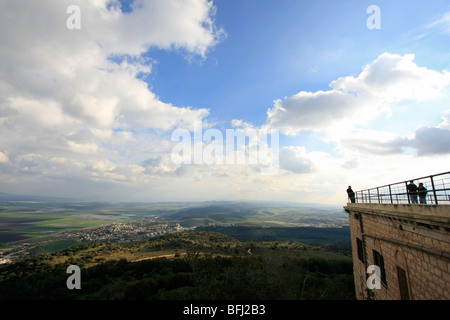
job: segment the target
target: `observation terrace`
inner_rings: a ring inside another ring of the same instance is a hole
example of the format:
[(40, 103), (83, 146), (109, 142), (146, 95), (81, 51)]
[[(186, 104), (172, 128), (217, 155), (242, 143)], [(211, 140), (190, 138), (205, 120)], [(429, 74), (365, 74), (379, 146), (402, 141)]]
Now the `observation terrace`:
[[(450, 172), (438, 174), (409, 180), (373, 188), (357, 191), (350, 195), (347, 205), (343, 208), (348, 212), (351, 234), (356, 294), (358, 299), (371, 299), (392, 300), (407, 299), (418, 300), (439, 299), (450, 300)], [(374, 287), (369, 271), (372, 266), (378, 266), (380, 271), (375, 282), (380, 285)], [(422, 190), (410, 189), (411, 182), (426, 189), (426, 195)]]
[(349, 196), (349, 202), (352, 203), (379, 204), (415, 204), (413, 196), (420, 196), (417, 191), (412, 193), (408, 191), (408, 186), (412, 181), (418, 187), (421, 182), (427, 190), (424, 204), (432, 204), (437, 205), (450, 204), (450, 172), (446, 172), (438, 174), (390, 184), (383, 186), (357, 191), (355, 193), (354, 202)]

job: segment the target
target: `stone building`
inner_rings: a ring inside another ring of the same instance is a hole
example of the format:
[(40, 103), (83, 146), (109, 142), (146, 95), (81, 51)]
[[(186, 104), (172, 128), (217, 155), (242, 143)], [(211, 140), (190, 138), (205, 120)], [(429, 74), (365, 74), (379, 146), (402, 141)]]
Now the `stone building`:
[(420, 205), (400, 204), (348, 203), (345, 209), (349, 215), (353, 255), (355, 286), (357, 299), (398, 300), (450, 300), (450, 205)]

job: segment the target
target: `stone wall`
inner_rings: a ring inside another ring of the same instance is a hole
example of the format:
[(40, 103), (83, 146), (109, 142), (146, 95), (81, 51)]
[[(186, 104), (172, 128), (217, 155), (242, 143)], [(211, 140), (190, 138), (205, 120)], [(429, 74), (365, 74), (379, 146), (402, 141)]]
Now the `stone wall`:
[[(450, 206), (414, 205), (358, 204), (348, 204), (345, 208), (349, 214), (354, 266), (355, 287), (358, 300), (371, 298), (385, 300), (409, 299), (416, 300), (450, 300)], [(367, 274), (366, 270), (373, 265), (378, 265), (381, 269), (381, 280), (380, 288), (368, 289), (367, 278), (372, 274)]]

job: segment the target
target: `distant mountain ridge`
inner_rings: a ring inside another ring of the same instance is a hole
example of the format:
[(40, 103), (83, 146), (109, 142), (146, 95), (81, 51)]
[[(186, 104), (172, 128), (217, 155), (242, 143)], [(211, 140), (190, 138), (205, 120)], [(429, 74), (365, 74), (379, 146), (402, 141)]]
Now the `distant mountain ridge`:
[(57, 199), (58, 198), (50, 197), (37, 196), (29, 195), (23, 195), (11, 194), (3, 192), (0, 192), (0, 201), (42, 201), (46, 200)]
[(42, 202), (49, 201), (47, 202), (54, 201), (87, 201), (90, 199), (86, 198), (69, 198), (65, 197), (47, 196), (30, 195), (16, 194), (4, 193), (6, 192), (0, 192), (0, 201), (44, 201)]
[(109, 200), (99, 196), (80, 197), (70, 198), (66, 197), (48, 196), (17, 194), (13, 194), (5, 192), (0, 192), (0, 201), (84, 201), (107, 202), (119, 202), (142, 203), (174, 203), (207, 206), (242, 206), (244, 205), (252, 207), (258, 206), (267, 207), (268, 205), (272, 205), (276, 207), (307, 207), (329, 209), (342, 209), (342, 206), (338, 205), (334, 205), (317, 203), (308, 203), (284, 201), (262, 200), (220, 200), (190, 201), (141, 201)]

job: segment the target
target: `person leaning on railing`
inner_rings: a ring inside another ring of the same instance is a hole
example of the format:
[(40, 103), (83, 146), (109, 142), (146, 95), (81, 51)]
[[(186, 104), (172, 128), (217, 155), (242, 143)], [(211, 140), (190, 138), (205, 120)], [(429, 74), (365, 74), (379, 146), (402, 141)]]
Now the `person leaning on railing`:
[(411, 182), (410, 180), (410, 184), (407, 185), (407, 190), (409, 197), (411, 205), (412, 204), (417, 204), (418, 202), (417, 196), (417, 192), (418, 188), (417, 187), (412, 180)]
[(423, 185), (423, 183), (419, 183), (418, 192), (420, 204), (424, 204), (428, 203), (426, 201), (427, 190), (428, 191)]
[(351, 203), (355, 203), (355, 194), (351, 187), (352, 186), (348, 186), (347, 193), (349, 198), (351, 202)]

